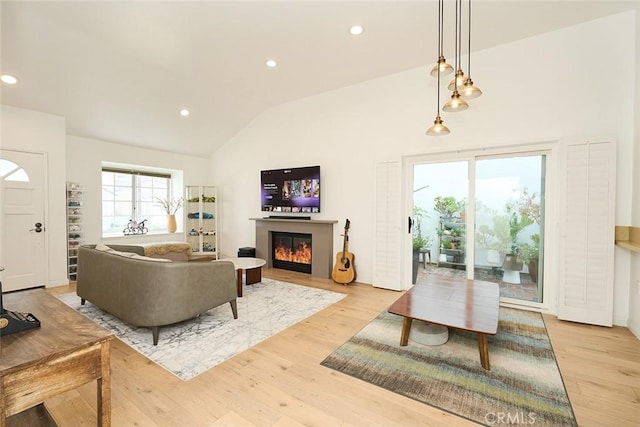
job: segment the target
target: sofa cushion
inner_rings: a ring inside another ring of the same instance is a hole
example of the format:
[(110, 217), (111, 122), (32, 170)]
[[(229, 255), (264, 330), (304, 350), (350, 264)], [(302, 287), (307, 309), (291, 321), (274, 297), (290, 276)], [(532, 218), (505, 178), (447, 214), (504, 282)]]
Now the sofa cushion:
[(184, 262), (188, 261), (191, 254), (191, 246), (184, 242), (154, 242), (140, 245), (144, 248), (144, 255), (155, 258), (163, 258), (171, 260)]
[(101, 251), (128, 258), (141, 260), (161, 262), (172, 262), (172, 259), (159, 258), (155, 258), (140, 255), (134, 252), (120, 251), (115, 250), (104, 244), (99, 243), (95, 245), (95, 249)]
[(151, 257), (144, 256), (140, 255), (134, 253), (133, 256), (130, 257), (131, 259), (142, 260), (158, 262), (172, 262), (172, 260), (167, 258)]

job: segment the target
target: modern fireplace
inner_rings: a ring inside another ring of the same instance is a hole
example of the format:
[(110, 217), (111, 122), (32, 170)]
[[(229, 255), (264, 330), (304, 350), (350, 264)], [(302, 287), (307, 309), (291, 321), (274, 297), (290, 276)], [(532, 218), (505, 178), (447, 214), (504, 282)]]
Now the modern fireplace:
[(311, 273), (312, 269), (312, 238), (311, 234), (280, 232), (272, 232), (272, 252), (273, 268), (277, 268), (306, 273)]
[(330, 279), (332, 271), (335, 255), (333, 250), (334, 230), (334, 225), (339, 221), (333, 220), (295, 219), (263, 218), (249, 218), (256, 222), (256, 257), (265, 259), (267, 268), (273, 268), (273, 260), (272, 241), (274, 232), (284, 232), (306, 234), (311, 234), (313, 245), (311, 268), (311, 276)]

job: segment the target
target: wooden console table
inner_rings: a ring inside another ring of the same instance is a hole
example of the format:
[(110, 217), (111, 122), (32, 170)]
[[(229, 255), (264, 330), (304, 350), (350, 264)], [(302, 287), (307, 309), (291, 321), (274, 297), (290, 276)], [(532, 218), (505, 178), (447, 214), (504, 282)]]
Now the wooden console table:
[(5, 427), (7, 417), (38, 405), (53, 396), (76, 388), (97, 379), (97, 425), (105, 427), (111, 425), (110, 374), (110, 340), (114, 337), (112, 333), (94, 323), (43, 290), (35, 290), (12, 293), (4, 295), (4, 305), (6, 309), (31, 313), (41, 321), (41, 327), (1, 337), (0, 348), (0, 427)]

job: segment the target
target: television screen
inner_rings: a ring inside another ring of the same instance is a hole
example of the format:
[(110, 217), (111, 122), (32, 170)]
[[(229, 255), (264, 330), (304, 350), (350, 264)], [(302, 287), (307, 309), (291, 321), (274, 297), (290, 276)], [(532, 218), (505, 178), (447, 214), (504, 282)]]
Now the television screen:
[(320, 213), (320, 166), (303, 167), (283, 169), (267, 170), (261, 172), (261, 210), (268, 212), (297, 213)]

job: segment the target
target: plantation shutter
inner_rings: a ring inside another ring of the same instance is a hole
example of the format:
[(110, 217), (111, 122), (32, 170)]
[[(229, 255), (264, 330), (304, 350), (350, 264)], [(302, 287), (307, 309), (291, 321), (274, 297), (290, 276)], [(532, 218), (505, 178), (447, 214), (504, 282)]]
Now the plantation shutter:
[(401, 208), (401, 169), (399, 161), (376, 162), (375, 171), (375, 180), (374, 257), (373, 286), (394, 290), (402, 290), (401, 257), (401, 229), (402, 225)]
[(573, 321), (605, 326), (611, 326), (613, 322), (614, 244), (615, 217), (616, 159), (615, 143), (607, 142), (589, 142), (567, 145), (564, 184), (562, 194), (563, 202), (560, 277), (558, 307), (558, 318)]

